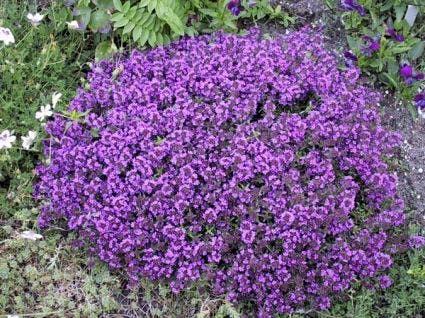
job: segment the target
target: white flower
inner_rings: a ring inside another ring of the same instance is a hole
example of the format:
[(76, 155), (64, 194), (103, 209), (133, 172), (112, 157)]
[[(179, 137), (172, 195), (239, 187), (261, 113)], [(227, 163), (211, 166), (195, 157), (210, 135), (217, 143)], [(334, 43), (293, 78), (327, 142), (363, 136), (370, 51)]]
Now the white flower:
[(416, 109), (418, 109), (418, 113), (419, 117), (422, 117), (420, 118), (425, 119), (425, 111), (423, 110), (419, 107)]
[(37, 119), (41, 121), (43, 121), (46, 117), (50, 117), (53, 113), (52, 113), (50, 104), (45, 105), (47, 106), (42, 106), (40, 107), (40, 111), (36, 112), (35, 117)]
[(7, 28), (0, 27), (0, 41), (4, 42), (6, 46), (12, 43), (15, 43), (15, 39), (11, 31)]
[(52, 95), (52, 107), (53, 109), (57, 106), (56, 105), (60, 99), (62, 95), (61, 93), (54, 92)]
[(70, 22), (66, 22), (66, 25), (67, 23), (69, 29), (73, 30), (77, 30), (80, 29), (80, 25), (79, 25), (78, 21), (74, 20)]
[(27, 15), (27, 19), (30, 21), (33, 26), (38, 26), (43, 19), (44, 17), (45, 16), (38, 13), (32, 14), (33, 13), (28, 13)]
[(22, 142), (22, 147), (27, 150), (30, 149), (31, 146), (35, 140), (37, 136), (37, 132), (33, 131), (29, 131), (28, 134), (28, 136), (21, 136)]
[(42, 239), (43, 237), (43, 236), (32, 231), (25, 231), (18, 235), (22, 238), (32, 240), (34, 241), (38, 239)]
[(3, 148), (7, 149), (12, 147), (12, 143), (14, 143), (16, 139), (16, 136), (14, 136), (11, 134), (13, 133), (8, 130), (4, 130), (0, 135), (0, 149), (4, 149)]

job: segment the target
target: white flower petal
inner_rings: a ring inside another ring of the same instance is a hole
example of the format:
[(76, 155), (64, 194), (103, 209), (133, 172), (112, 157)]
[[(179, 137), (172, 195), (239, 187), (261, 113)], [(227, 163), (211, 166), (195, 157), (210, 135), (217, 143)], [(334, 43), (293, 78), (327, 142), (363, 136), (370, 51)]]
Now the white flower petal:
[(39, 13), (31, 14), (33, 13), (28, 13), (27, 15), (27, 19), (30, 21), (33, 26), (38, 26), (43, 19), (44, 17), (44, 15), (42, 15)]
[(20, 238), (32, 240), (34, 241), (38, 239), (42, 239), (43, 237), (42, 235), (38, 234), (33, 231), (25, 231), (20, 234)]
[(62, 94), (57, 92), (54, 92), (52, 95), (52, 108), (54, 109), (56, 106), (58, 102), (62, 96)]
[(28, 136), (23, 136), (21, 137), (22, 141), (22, 147), (27, 150), (31, 149), (30, 148), (37, 136), (37, 132), (33, 131), (29, 131), (28, 134)]
[(6, 28), (0, 27), (0, 41), (5, 43), (5, 45), (8, 45), (12, 43), (15, 43), (15, 39), (10, 29)]
[(74, 30), (78, 30), (80, 27), (78, 21), (74, 20), (70, 22), (66, 22), (66, 25), (67, 23), (69, 29)]
[(12, 147), (12, 145), (16, 140), (16, 136), (14, 136), (12, 132), (8, 130), (4, 130), (0, 135), (0, 149), (4, 149), (3, 148), (7, 149)]

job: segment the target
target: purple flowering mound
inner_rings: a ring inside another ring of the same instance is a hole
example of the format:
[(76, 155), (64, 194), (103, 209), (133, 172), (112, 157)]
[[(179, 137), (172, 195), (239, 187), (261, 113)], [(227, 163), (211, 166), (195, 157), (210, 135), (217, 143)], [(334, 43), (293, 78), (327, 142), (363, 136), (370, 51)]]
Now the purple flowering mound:
[(255, 305), (261, 317), (308, 308), (324, 309), (329, 307), (333, 296), (347, 289), (357, 280), (370, 284), (389, 285), (388, 277), (383, 275), (392, 263), (392, 255), (408, 244), (406, 238), (398, 234), (405, 219), (402, 200), (397, 196), (397, 177), (388, 170), (388, 159), (394, 155), (400, 137), (384, 130), (374, 107), (380, 96), (357, 83), (358, 70), (338, 71), (336, 60), (323, 48), (321, 37), (306, 29), (275, 40), (261, 40), (257, 30), (243, 36), (217, 34), (181, 40), (166, 47), (142, 52), (134, 51), (130, 57), (101, 62), (94, 66), (89, 76), (90, 89), (80, 91), (70, 105), (70, 111), (88, 112), (77, 121), (57, 115), (46, 127), (51, 136), (44, 150), (51, 159), (49, 166), (39, 165), (35, 196), (44, 203), (39, 221), (41, 227), (66, 219), (69, 229), (76, 231), (90, 249), (112, 267), (125, 270), (131, 282), (136, 283), (142, 277), (167, 282), (176, 293), (199, 279), (209, 282), (211, 293), (225, 294), (231, 302), (248, 302)]

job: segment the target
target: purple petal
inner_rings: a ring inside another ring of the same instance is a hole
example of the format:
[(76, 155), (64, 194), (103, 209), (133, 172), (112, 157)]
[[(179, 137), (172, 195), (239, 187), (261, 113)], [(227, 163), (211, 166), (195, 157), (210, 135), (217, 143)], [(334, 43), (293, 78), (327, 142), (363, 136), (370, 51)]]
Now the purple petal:
[(425, 93), (423, 92), (418, 94), (414, 97), (414, 99), (415, 103), (417, 107), (424, 108), (425, 108)]
[(422, 73), (418, 73), (413, 77), (417, 80), (421, 80), (424, 79), (424, 74)]
[(355, 55), (350, 51), (345, 51), (344, 53), (344, 57), (350, 60), (354, 61), (358, 61), (358, 59), (356, 55)]
[(413, 76), (413, 68), (408, 64), (403, 64), (400, 70), (400, 75), (406, 80), (411, 77)]

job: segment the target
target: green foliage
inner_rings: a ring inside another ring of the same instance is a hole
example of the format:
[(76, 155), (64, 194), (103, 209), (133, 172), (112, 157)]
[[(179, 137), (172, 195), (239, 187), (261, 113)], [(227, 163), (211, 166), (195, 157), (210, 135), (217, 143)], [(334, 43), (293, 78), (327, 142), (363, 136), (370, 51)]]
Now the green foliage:
[[(351, 50), (359, 57), (358, 66), (373, 79), (378, 81), (397, 92), (412, 105), (412, 99), (418, 90), (420, 83), (418, 82), (413, 85), (406, 85), (400, 76), (399, 72), (401, 63), (408, 62), (413, 66), (417, 72), (425, 71), (425, 56), (424, 52), (425, 48), (425, 6), (418, 1), (409, 1), (409, 3), (403, 0), (365, 0), (359, 1), (366, 9), (366, 14), (363, 18), (356, 11), (349, 11), (342, 13), (342, 21), (347, 31), (347, 40)], [(365, 35), (374, 36), (379, 37), (381, 47), (379, 51), (368, 57), (361, 53), (361, 48), (363, 44), (361, 37)], [(418, 4), (419, 13), (413, 26), (410, 26), (405, 19), (408, 4)], [(394, 28), (397, 33), (403, 35), (405, 40), (401, 42), (394, 41), (387, 33), (387, 28)], [(414, 108), (411, 107), (412, 113), (415, 113)]]
[[(220, 0), (216, 1), (204, 0), (108, 0), (101, 1), (89, 0), (79, 0), (76, 5), (68, 10), (69, 19), (74, 19), (79, 22), (83, 30), (88, 29), (95, 33), (100, 33), (100, 40), (96, 50), (96, 55), (98, 59), (104, 58), (117, 51), (113, 39), (118, 38), (124, 43), (134, 44), (139, 47), (164, 45), (184, 35), (192, 36), (201, 33), (210, 33), (220, 29), (230, 32), (237, 32), (240, 28), (238, 21), (245, 20), (256, 22), (262, 19), (274, 19), (286, 27), (295, 21), (288, 13), (282, 12), (280, 6), (274, 8), (270, 5), (268, 0), (260, 0), (254, 5), (249, 5), (248, 1), (244, 0), (242, 4), (243, 9), (241, 15), (233, 16), (227, 7), (229, 0)], [(111, 35), (111, 40), (106, 39), (107, 35)]]
[(295, 17), (291, 17), (288, 12), (282, 11), (281, 5), (274, 7), (270, 4), (268, 0), (258, 0), (255, 5), (249, 5), (249, 1), (245, 0), (242, 3), (245, 10), (241, 12), (240, 17), (243, 18), (247, 18), (251, 19), (255, 22), (263, 19), (272, 20), (276, 21), (285, 27), (287, 27), (292, 24), (294, 24), (296, 20)]
[(173, 39), (186, 34), (193, 35), (195, 32), (194, 28), (186, 26), (188, 18), (188, 13), (190, 9), (190, 2), (179, 0), (153, 0), (127, 1), (121, 4), (121, 0), (114, 0), (114, 4), (117, 12), (112, 15), (111, 21), (113, 21), (114, 29), (117, 30), (124, 40), (131, 36), (132, 40), (142, 47), (147, 43), (151, 46), (163, 45), (168, 43)]

